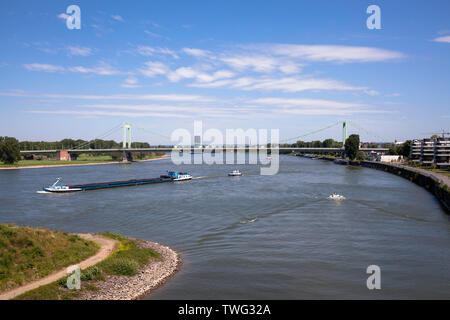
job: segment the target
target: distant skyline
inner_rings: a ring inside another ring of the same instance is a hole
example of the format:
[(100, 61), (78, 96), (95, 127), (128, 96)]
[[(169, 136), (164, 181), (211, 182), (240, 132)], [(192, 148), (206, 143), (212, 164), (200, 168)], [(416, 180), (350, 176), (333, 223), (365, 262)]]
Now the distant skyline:
[[(194, 120), (203, 120), (204, 129), (249, 128), (280, 129), (280, 139), (293, 137), (322, 128), (337, 121), (350, 120), (367, 130), (392, 141), (427, 137), (444, 129), (450, 130), (450, 22), (448, 18), (450, 2), (443, 1), (142, 1), (3, 1), (0, 5), (1, 28), (0, 63), (0, 136), (13, 136), (21, 140), (92, 139), (125, 121), (161, 134), (153, 135), (148, 132), (133, 130), (133, 139), (154, 144), (170, 144), (161, 135), (169, 136), (177, 127), (192, 130)], [(74, 3), (81, 8), (81, 30), (69, 30), (66, 26), (66, 8)], [(366, 8), (373, 3), (381, 8), (381, 30), (369, 30), (366, 26)], [(340, 141), (342, 128), (335, 127), (302, 139), (308, 141), (331, 137)], [(377, 141), (381, 140), (349, 124), (349, 134), (360, 133), (362, 141)], [(121, 132), (105, 138), (121, 141)]]

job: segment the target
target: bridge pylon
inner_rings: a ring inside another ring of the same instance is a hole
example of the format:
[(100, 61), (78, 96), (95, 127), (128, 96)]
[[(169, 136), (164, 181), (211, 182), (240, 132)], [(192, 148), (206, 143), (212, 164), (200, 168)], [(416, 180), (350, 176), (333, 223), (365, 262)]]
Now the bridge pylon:
[(342, 132), (342, 139), (343, 147), (345, 146), (345, 142), (347, 138), (347, 120), (345, 120), (343, 121)]
[(123, 128), (123, 137), (122, 146), (124, 149), (127, 148), (131, 148), (131, 124), (125, 123), (124, 122), (122, 126)]

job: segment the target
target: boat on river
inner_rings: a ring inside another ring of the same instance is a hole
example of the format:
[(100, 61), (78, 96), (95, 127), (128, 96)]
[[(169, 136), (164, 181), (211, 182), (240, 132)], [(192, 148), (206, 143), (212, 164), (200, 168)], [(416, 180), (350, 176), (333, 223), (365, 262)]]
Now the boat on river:
[(185, 173), (168, 172), (168, 175), (161, 175), (160, 177), (154, 178), (136, 179), (106, 182), (92, 183), (87, 184), (67, 185), (58, 185), (61, 179), (62, 178), (58, 178), (54, 184), (50, 186), (45, 187), (41, 190), (47, 193), (47, 192), (54, 193), (62, 193), (84, 191), (119, 187), (143, 185), (155, 183), (161, 183), (177, 181), (186, 180), (192, 179), (192, 175)]
[(44, 186), (43, 191), (48, 192), (54, 192), (63, 193), (72, 192), (83, 191), (83, 189), (75, 187), (64, 185), (58, 185), (59, 181), (60, 183), (61, 178), (57, 178), (57, 180), (51, 186), (45, 187)]
[(178, 172), (168, 171), (167, 176), (171, 177), (173, 180), (174, 181), (179, 181), (192, 180), (193, 176), (188, 173)]
[(328, 199), (337, 200), (345, 200), (346, 198), (344, 196), (340, 195), (335, 192), (336, 193), (334, 193), (328, 197)]
[(238, 170), (233, 170), (232, 172), (228, 173), (228, 176), (242, 176), (242, 173)]

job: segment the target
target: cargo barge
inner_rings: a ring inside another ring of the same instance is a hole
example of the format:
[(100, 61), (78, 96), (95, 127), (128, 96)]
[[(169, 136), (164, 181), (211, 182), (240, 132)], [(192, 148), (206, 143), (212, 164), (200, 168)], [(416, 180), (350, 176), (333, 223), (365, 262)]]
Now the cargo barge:
[(150, 184), (155, 183), (162, 183), (175, 181), (182, 180), (187, 180), (187, 176), (193, 177), (186, 173), (167, 172), (169, 173), (166, 175), (162, 175), (157, 178), (134, 179), (128, 180), (116, 181), (96, 183), (82, 184), (72, 185), (57, 185), (62, 178), (58, 178), (56, 182), (52, 185), (48, 187), (43, 188), (44, 193), (50, 192), (53, 193), (62, 193), (84, 191), (111, 188), (130, 186), (134, 186)]

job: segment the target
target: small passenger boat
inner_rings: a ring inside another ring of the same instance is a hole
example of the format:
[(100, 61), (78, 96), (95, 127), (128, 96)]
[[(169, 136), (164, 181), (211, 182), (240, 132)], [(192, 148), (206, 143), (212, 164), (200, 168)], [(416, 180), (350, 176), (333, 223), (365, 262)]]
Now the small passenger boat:
[(238, 170), (233, 170), (232, 172), (228, 173), (228, 176), (242, 176), (242, 173)]

